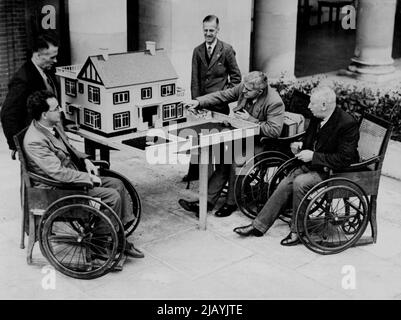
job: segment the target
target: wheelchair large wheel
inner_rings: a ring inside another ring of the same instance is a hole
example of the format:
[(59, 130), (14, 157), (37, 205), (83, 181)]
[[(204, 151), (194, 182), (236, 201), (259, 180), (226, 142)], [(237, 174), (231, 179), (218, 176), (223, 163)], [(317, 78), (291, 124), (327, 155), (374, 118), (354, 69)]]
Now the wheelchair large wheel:
[(255, 218), (266, 202), (269, 196), (270, 183), (272, 178), (277, 170), (287, 159), (285, 155), (282, 157), (271, 157), (263, 158), (245, 172), (240, 172), (236, 179), (235, 186), (235, 198), (238, 208), (247, 216), (251, 218)]
[(54, 267), (59, 271), (68, 276), (80, 279), (91, 279), (99, 277), (109, 272), (118, 250), (118, 236), (112, 221), (106, 215), (91, 205), (77, 204), (70, 204), (56, 209), (41, 222), (40, 235), (40, 247), (43, 254)]
[(134, 216), (134, 220), (124, 225), (125, 235), (127, 238), (131, 235), (137, 227), (140, 221), (141, 215), (141, 201), (139, 196), (135, 188), (127, 178), (120, 174), (112, 170), (108, 169), (102, 169), (101, 174), (104, 176), (113, 177), (118, 179), (122, 181), (127, 191), (127, 209), (132, 212)]
[[(124, 227), (116, 213), (108, 206), (104, 203), (95, 198), (84, 195), (72, 195), (61, 198), (53, 203), (46, 211), (42, 217), (41, 221), (39, 234), (41, 243), (45, 237), (42, 231), (44, 223), (51, 215), (59, 209), (73, 204), (77, 207), (82, 206), (89, 206), (99, 211), (110, 220), (117, 235), (117, 250), (112, 261), (109, 265), (109, 269), (113, 270), (116, 265), (120, 262), (124, 252), (126, 244), (126, 239), (124, 229)], [(106, 261), (109, 256), (99, 253), (92, 254), (99, 260)], [(71, 211), (65, 215), (70, 218), (72, 214), (79, 215), (79, 210), (75, 209), (69, 210)], [(68, 223), (76, 232), (80, 231), (76, 228), (76, 224)], [(90, 279), (84, 276), (84, 279)]]
[[(349, 180), (339, 178), (335, 178), (324, 181), (308, 192), (302, 200), (298, 209), (296, 218), (297, 222), (297, 231), (301, 236), (301, 240), (307, 248), (320, 254), (333, 254), (341, 252), (354, 245), (365, 232), (369, 219), (369, 208), (367, 196), (362, 189), (355, 183)], [(343, 182), (347, 184), (339, 184)]]

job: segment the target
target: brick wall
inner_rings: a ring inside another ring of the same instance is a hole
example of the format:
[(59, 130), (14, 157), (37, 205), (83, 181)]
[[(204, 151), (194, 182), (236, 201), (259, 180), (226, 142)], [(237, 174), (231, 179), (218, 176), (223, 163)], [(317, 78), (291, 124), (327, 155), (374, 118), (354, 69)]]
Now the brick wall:
[(27, 55), (27, 39), (25, 13), (25, 0), (0, 0), (0, 107), (2, 104), (8, 91), (7, 84), (13, 75), (26, 59)]

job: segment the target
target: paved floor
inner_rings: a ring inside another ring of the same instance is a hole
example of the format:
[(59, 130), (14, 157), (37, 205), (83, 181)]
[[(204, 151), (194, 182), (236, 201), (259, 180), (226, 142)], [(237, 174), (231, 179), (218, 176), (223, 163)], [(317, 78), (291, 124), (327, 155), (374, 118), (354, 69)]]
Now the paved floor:
[(3, 135), (0, 136), (0, 298), (5, 299), (315, 299), (401, 299), (401, 182), (382, 176), (378, 203), (379, 235), (378, 244), (354, 248), (333, 256), (322, 256), (314, 253), (301, 246), (283, 247), (278, 243), (288, 232), (287, 226), (279, 222), (262, 238), (241, 238), (231, 231), (236, 226), (249, 223), (248, 219), (238, 211), (228, 218), (217, 218), (209, 213), (207, 231), (199, 231), (195, 217), (179, 208), (177, 201), (180, 197), (196, 198), (197, 185), (193, 184), (189, 190), (185, 190), (185, 186), (180, 180), (186, 170), (186, 165), (150, 165), (140, 156), (133, 157), (115, 151), (111, 157), (112, 167), (128, 176), (134, 183), (142, 199), (143, 207), (143, 218), (132, 239), (146, 254), (146, 258), (130, 260), (126, 263), (122, 272), (111, 273), (101, 278), (88, 281), (69, 278), (59, 273), (52, 279), (46, 262), (37, 246), (34, 252), (34, 265), (28, 266), (25, 261), (25, 251), (19, 248), (20, 227), (19, 190), (19, 163), (10, 159)]

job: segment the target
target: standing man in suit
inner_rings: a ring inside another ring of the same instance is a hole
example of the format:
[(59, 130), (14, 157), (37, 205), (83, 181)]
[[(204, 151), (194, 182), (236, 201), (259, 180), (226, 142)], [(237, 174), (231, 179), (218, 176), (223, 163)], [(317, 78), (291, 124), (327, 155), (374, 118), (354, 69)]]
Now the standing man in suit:
[[(203, 30), (205, 42), (196, 47), (193, 51), (192, 61), (191, 84), (191, 98), (194, 99), (200, 96), (210, 93), (231, 88), (241, 82), (241, 74), (235, 56), (235, 52), (232, 46), (218, 39), (217, 35), (219, 31), (219, 18), (214, 15), (208, 15), (203, 20)], [(229, 114), (230, 110), (227, 103), (220, 103), (212, 106), (210, 110), (225, 114)], [(198, 175), (198, 166), (191, 164), (188, 173), (187, 178), (196, 178)]]
[(58, 48), (58, 41), (53, 32), (48, 32), (39, 35), (34, 41), (31, 59), (24, 63), (19, 70), (15, 73), (8, 86), (9, 90), (5, 100), (1, 109), (1, 121), (6, 138), (10, 149), (15, 153), (16, 148), (13, 140), (13, 136), (27, 126), (28, 126), (32, 119), (31, 112), (27, 107), (27, 99), (29, 95), (38, 90), (50, 90), (57, 98), (58, 94), (57, 89), (58, 88), (54, 70), (54, 66), (57, 62)]
[(291, 246), (300, 243), (296, 228), (295, 214), (302, 199), (312, 187), (328, 177), (325, 168), (337, 169), (346, 167), (360, 159), (357, 150), (359, 138), (358, 124), (354, 118), (340, 108), (336, 107), (336, 94), (330, 87), (318, 87), (312, 91), (309, 107), (314, 117), (311, 121), (302, 142), (294, 142), (291, 147), (295, 155), (300, 161), (300, 165), (291, 172), (286, 178), (282, 180), (255, 219), (252, 224), (234, 229), (235, 232), (242, 236), (262, 236), (273, 224), (288, 201), (292, 198), (293, 213), (291, 223), (291, 233), (280, 242), (285, 246)]
[[(23, 144), (27, 160), (27, 165), (33, 172), (60, 182), (68, 183), (71, 182), (84, 182), (91, 183), (94, 187), (88, 190), (88, 195), (92, 197), (99, 198), (113, 209), (120, 218), (123, 224), (127, 224), (134, 219), (132, 212), (126, 212), (125, 188), (123, 182), (118, 179), (107, 177), (99, 177), (97, 169), (88, 158), (89, 156), (80, 152), (70, 145), (61, 125), (60, 126), (61, 114), (61, 108), (54, 94), (49, 91), (37, 91), (30, 96), (27, 103), (32, 112), (33, 119), (25, 135)], [(125, 252), (126, 255), (136, 258), (143, 258), (144, 254), (127, 241)], [(36, 186), (44, 188), (50, 188), (46, 185), (37, 183)]]
[[(233, 88), (208, 94), (197, 98), (185, 104), (192, 110), (203, 109), (209, 109), (215, 105), (221, 103), (229, 103), (237, 101), (237, 106), (233, 109), (235, 117), (248, 121), (259, 124), (262, 136), (274, 138), (279, 137), (283, 126), (285, 108), (281, 98), (275, 90), (269, 86), (267, 76), (263, 72), (255, 71), (245, 76), (243, 82)], [(231, 164), (217, 164), (215, 170), (209, 180), (208, 195), (208, 210), (212, 210), (220, 195), (223, 188), (228, 180), (228, 192), (226, 201), (222, 207), (215, 212), (215, 215), (219, 217), (226, 217), (236, 210), (234, 189), (236, 165), (235, 160)], [(199, 205), (198, 201), (190, 202), (180, 198), (179, 203), (185, 210), (199, 213)], [(255, 153), (257, 153), (261, 147), (255, 144)]]

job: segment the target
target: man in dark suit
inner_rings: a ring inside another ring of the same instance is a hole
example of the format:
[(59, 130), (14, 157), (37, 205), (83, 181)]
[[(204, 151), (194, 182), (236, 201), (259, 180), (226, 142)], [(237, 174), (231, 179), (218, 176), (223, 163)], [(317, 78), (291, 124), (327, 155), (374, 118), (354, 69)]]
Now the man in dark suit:
[(40, 90), (48, 90), (52, 92), (57, 96), (57, 83), (54, 71), (54, 66), (57, 61), (58, 49), (58, 42), (55, 34), (51, 32), (40, 34), (35, 40), (32, 49), (32, 54), (31, 59), (24, 63), (11, 80), (8, 86), (9, 90), (5, 100), (1, 109), (1, 121), (6, 138), (10, 149), (14, 151), (16, 148), (13, 140), (13, 136), (27, 126), (28, 126), (32, 119), (31, 113), (26, 104), (28, 96), (34, 92)]
[[(219, 20), (217, 16), (213, 15), (207, 15), (203, 21), (203, 30), (205, 42), (196, 47), (193, 51), (192, 62), (191, 85), (191, 95), (192, 99), (214, 92), (227, 89), (233, 87), (241, 82), (241, 74), (235, 56), (235, 52), (232, 46), (218, 39), (217, 35), (219, 31)], [(227, 103), (222, 103), (211, 106), (210, 110), (225, 114), (229, 114), (230, 110)], [(190, 165), (187, 178), (196, 178), (198, 175), (198, 165)]]
[[(124, 225), (134, 220), (132, 212), (127, 212), (125, 205), (126, 198), (124, 184), (119, 179), (108, 177), (99, 177), (97, 169), (88, 158), (89, 156), (76, 150), (69, 142), (60, 123), (61, 117), (61, 109), (55, 95), (49, 91), (38, 91), (29, 96), (27, 103), (32, 112), (33, 119), (25, 135), (23, 143), (27, 161), (27, 166), (35, 173), (64, 183), (73, 182), (85, 182), (92, 183), (94, 187), (88, 190), (88, 195), (96, 198), (100, 198), (103, 202), (111, 207), (121, 219)], [(126, 255), (136, 258), (143, 258), (144, 254), (127, 241), (125, 252)], [(36, 183), (36, 187), (49, 188), (48, 185)]]
[[(266, 137), (275, 138), (280, 135), (283, 125), (285, 107), (280, 97), (276, 91), (268, 85), (268, 80), (266, 74), (258, 71), (254, 71), (245, 76), (243, 82), (233, 88), (208, 94), (197, 98), (185, 104), (192, 110), (203, 109), (209, 109), (220, 102), (229, 103), (237, 101), (237, 106), (233, 109), (235, 117), (251, 122), (259, 124), (260, 126), (261, 135)], [(236, 165), (236, 160), (232, 164), (222, 163), (216, 165), (216, 169), (213, 173), (209, 180), (208, 195), (208, 210), (212, 210), (219, 197), (224, 186), (228, 181), (228, 191), (226, 202), (214, 214), (219, 217), (226, 217), (236, 210), (234, 190)], [(190, 202), (180, 198), (179, 203), (184, 209), (198, 213), (199, 209), (198, 201)], [(257, 153), (261, 151), (261, 146), (256, 143), (254, 152)]]
[(358, 162), (359, 158), (357, 149), (359, 138), (359, 130), (357, 121), (350, 115), (336, 106), (336, 95), (330, 87), (319, 87), (312, 91), (309, 108), (314, 116), (310, 123), (302, 143), (297, 142), (290, 146), (295, 155), (303, 164), (296, 168), (284, 179), (280, 183), (257, 216), (252, 224), (234, 229), (235, 232), (242, 236), (262, 236), (273, 224), (279, 215), (281, 210), (291, 198), (293, 211), (290, 234), (280, 242), (283, 246), (289, 246), (299, 244), (300, 240), (296, 231), (295, 213), (303, 197), (313, 186), (327, 178), (327, 173), (325, 168), (336, 169), (347, 167), (352, 163)]

